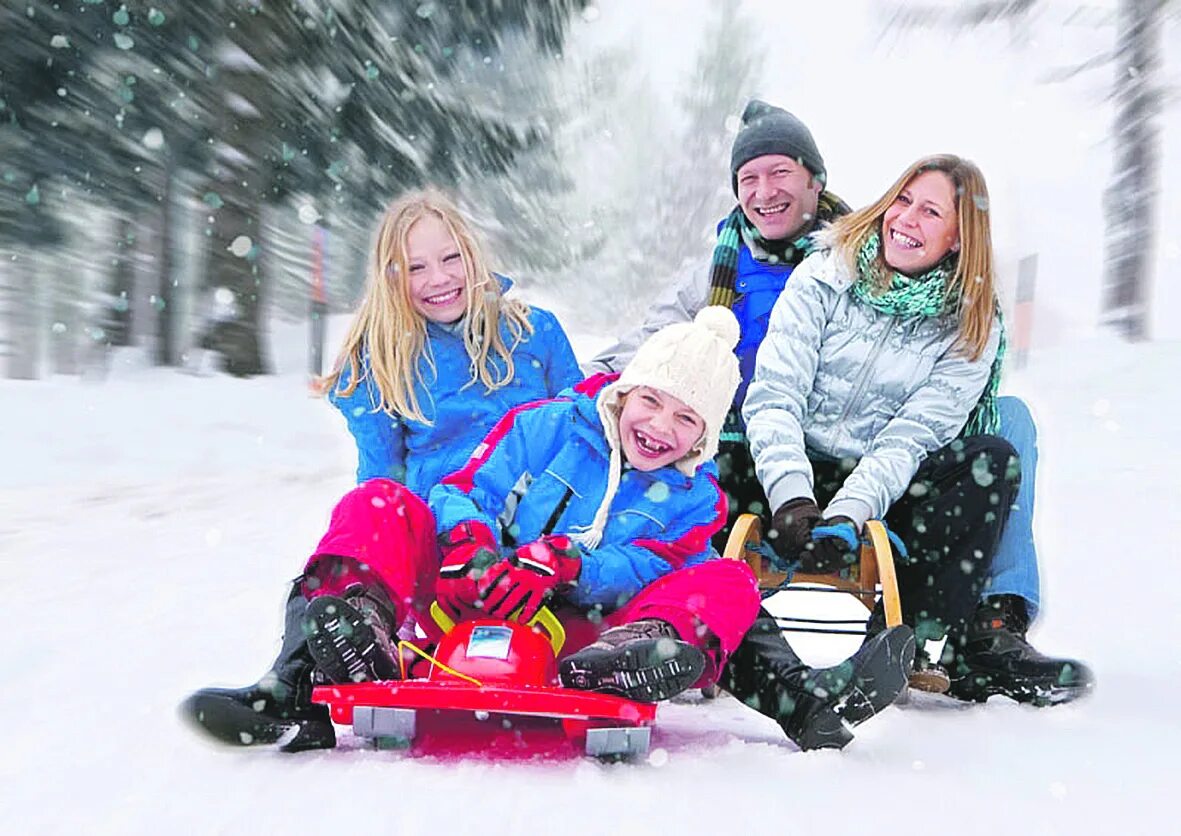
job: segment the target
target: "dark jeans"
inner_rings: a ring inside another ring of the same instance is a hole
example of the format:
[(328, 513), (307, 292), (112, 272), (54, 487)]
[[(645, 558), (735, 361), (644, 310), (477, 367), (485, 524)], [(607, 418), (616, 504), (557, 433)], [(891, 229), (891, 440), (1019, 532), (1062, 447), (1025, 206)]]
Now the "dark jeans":
[[(957, 440), (925, 458), (906, 492), (887, 512), (884, 522), (905, 542), (910, 556), (895, 555), (904, 622), (915, 628), (918, 640), (941, 637), (948, 630), (960, 632), (975, 608), (1020, 482), (1020, 465), (1011, 444), (997, 436), (981, 435)], [(729, 520), (713, 541), (720, 552), (734, 520), (741, 513), (757, 513), (767, 528), (772, 511), (754, 473), (753, 462), (745, 444), (725, 441), (719, 451), (720, 482), (730, 501)], [(843, 483), (856, 462), (813, 459), (814, 493), (822, 510)]]

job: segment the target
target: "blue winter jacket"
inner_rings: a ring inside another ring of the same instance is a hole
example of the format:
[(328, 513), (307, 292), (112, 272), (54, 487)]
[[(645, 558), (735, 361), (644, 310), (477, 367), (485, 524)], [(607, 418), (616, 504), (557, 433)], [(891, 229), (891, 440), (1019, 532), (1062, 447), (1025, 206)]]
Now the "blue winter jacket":
[[(424, 499), (432, 487), (445, 475), (465, 465), (472, 450), (506, 412), (522, 403), (551, 397), (583, 378), (570, 344), (557, 318), (551, 312), (534, 307), (529, 316), (535, 331), (525, 336), (514, 352), (515, 377), (510, 383), (489, 393), (480, 381), (472, 382), (471, 363), (459, 328), (427, 323), (427, 341), (437, 372), (432, 372), (424, 357), (420, 362), (423, 382), (416, 383), (415, 394), (429, 424), (389, 415), (376, 407), (381, 402), (374, 381), (369, 377), (367, 360), (362, 363), (362, 380), (348, 397), (339, 393), (351, 380), (347, 364), (329, 399), (343, 412), (358, 449), (357, 483), (380, 477), (397, 480)], [(500, 329), (507, 346), (513, 343), (506, 324)], [(494, 353), (489, 359), (501, 372), (505, 366)]]
[[(506, 549), (533, 542), (545, 534), (574, 534), (589, 529), (605, 493), (610, 453), (596, 405), (599, 390), (617, 375), (595, 375), (553, 400), (524, 405), (510, 412), (475, 450), (468, 465), (431, 490), (428, 501), (441, 532), (469, 520), (487, 525)], [(615, 610), (651, 582), (675, 569), (702, 562), (710, 556), (709, 541), (725, 521), (726, 501), (716, 481), (716, 468), (712, 462), (702, 465), (692, 479), (670, 466), (647, 472), (625, 467), (600, 543), (594, 550), (582, 549), (582, 569), (576, 587), (563, 596), (579, 606)]]

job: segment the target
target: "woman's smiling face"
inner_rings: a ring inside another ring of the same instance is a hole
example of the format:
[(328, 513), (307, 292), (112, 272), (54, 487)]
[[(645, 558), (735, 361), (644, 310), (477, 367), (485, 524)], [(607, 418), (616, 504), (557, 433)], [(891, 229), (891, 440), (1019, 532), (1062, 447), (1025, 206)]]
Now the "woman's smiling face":
[(916, 175), (902, 190), (883, 216), (881, 234), (884, 260), (890, 268), (906, 275), (916, 275), (926, 271), (941, 261), (950, 251), (959, 247), (957, 202), (954, 183), (946, 173), (936, 170), (929, 170)]

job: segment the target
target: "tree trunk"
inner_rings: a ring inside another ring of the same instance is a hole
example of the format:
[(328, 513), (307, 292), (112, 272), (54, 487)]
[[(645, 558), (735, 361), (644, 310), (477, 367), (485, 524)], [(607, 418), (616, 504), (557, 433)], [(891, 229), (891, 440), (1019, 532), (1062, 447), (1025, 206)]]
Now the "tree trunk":
[(177, 284), (174, 267), (174, 211), (173, 200), (175, 173), (170, 156), (163, 172), (163, 185), (160, 210), (159, 247), (157, 290), (156, 342), (154, 356), (156, 365), (167, 366), (178, 366), (176, 327), (179, 314)]
[(268, 373), (261, 340), (264, 284), (260, 261), (263, 250), (261, 205), (267, 181), (267, 164), (257, 157), (266, 140), (266, 130), (260, 109), (251, 104), (265, 99), (267, 82), (259, 67), (247, 61), (235, 61), (220, 70), (223, 95), (221, 102), (222, 145), (215, 150), (217, 158), (204, 200), (211, 206), (205, 288), (229, 296), (228, 315), (208, 327), (201, 345), (220, 354), (221, 369), (238, 377)]
[(1148, 290), (1155, 238), (1155, 219), (1158, 197), (1160, 88), (1162, 0), (1122, 0), (1120, 7), (1120, 29), (1116, 46), (1117, 76), (1114, 87), (1115, 113), (1113, 136), (1114, 168), (1104, 202), (1107, 237), (1101, 322), (1114, 328), (1121, 335), (1132, 341), (1147, 339), (1149, 316)]
[[(228, 303), (222, 303), (227, 314), (210, 325), (201, 345), (220, 354), (220, 366), (224, 371), (237, 376), (249, 376), (266, 373), (261, 343), (262, 279), (258, 257), (260, 252), (258, 214), (242, 204), (241, 195), (231, 194), (232, 186), (223, 183), (225, 204), (218, 210), (209, 240), (206, 282), (220, 300), (229, 291)], [(234, 253), (247, 246), (251, 247), (242, 256)], [(250, 238), (250, 243), (242, 242), (243, 237)]]
[(106, 335), (106, 343), (113, 348), (132, 345), (133, 329), (133, 302), (135, 290), (135, 271), (133, 259), (135, 239), (135, 228), (129, 212), (120, 211), (116, 219), (115, 235), (107, 310), (102, 324)]
[(6, 316), (8, 327), (8, 360), (6, 374), (9, 379), (26, 380), (35, 380), (38, 376), (40, 348), (39, 332), (40, 314), (37, 293), (36, 260), (25, 253), (19, 253), (13, 260), (4, 259), (8, 272)]
[(50, 356), (53, 373), (74, 375), (80, 373), (78, 352), (81, 327), (80, 301), (84, 296), (83, 283), (78, 273), (65, 276), (58, 276), (49, 289), (52, 296), (50, 312)]

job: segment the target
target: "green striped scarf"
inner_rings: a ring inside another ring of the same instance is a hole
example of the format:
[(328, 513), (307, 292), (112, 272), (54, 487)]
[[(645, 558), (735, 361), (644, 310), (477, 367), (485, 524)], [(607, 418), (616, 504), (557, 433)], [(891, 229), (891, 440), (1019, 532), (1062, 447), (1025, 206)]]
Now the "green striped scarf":
[[(912, 278), (894, 272), (890, 274), (888, 287), (884, 292), (879, 290), (881, 284), (878, 280), (885, 267), (880, 257), (881, 245), (879, 232), (872, 232), (866, 239), (857, 254), (858, 276), (852, 287), (852, 293), (859, 302), (888, 315), (933, 317), (955, 312), (959, 300), (948, 297), (948, 286), (956, 268), (956, 256), (948, 257), (927, 272)], [(1001, 337), (984, 391), (969, 416), (961, 435), (994, 434), (999, 430), (999, 414), (996, 401), (1006, 345), (1004, 324), (998, 304), (997, 315), (1001, 325)]]
[(747, 217), (740, 206), (735, 206), (719, 230), (711, 262), (709, 305), (722, 305), (731, 309), (737, 298), (736, 288), (737, 262), (744, 235), (766, 253), (765, 263), (796, 265), (817, 247), (810, 234), (817, 228), (850, 211), (848, 206), (838, 197), (823, 191), (819, 197), (815, 219), (803, 234), (792, 239), (773, 241), (763, 238), (754, 225)]

